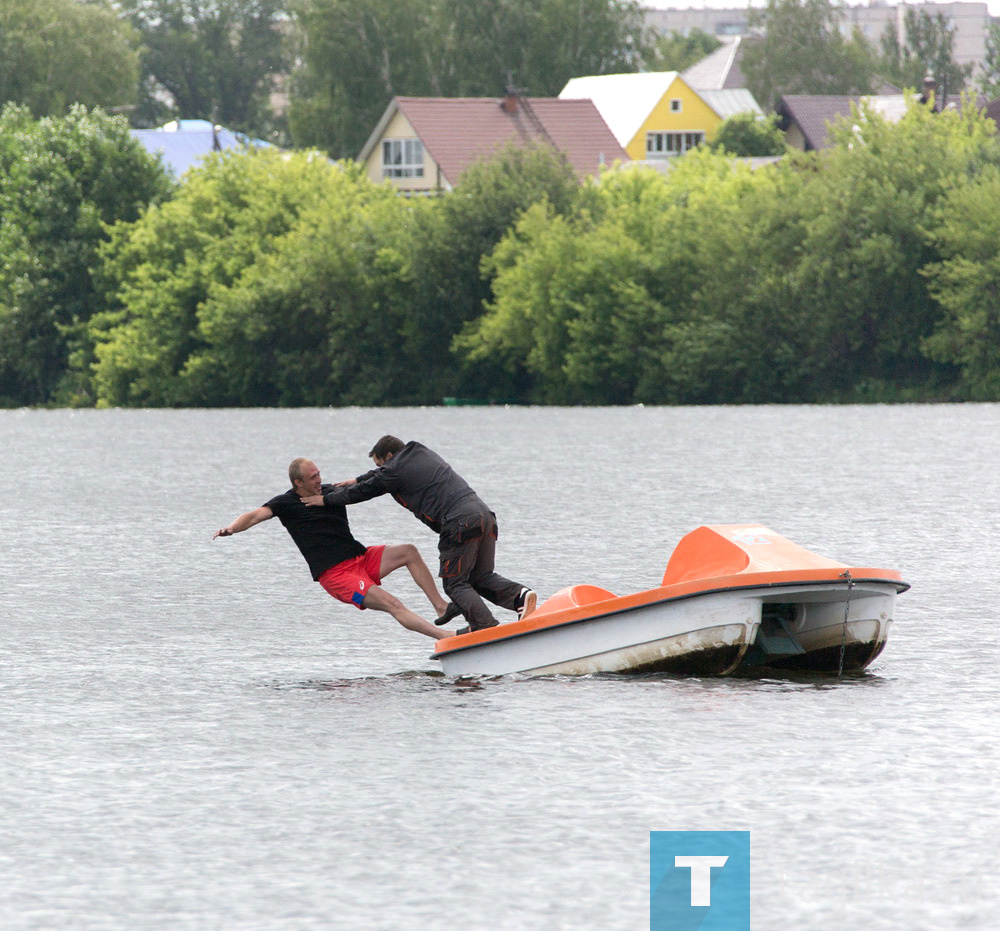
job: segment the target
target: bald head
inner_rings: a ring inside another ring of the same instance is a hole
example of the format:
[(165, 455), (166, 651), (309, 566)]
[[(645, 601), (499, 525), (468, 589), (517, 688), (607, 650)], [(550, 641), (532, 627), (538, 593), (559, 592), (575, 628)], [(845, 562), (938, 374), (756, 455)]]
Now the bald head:
[(293, 486), (298, 482), (302, 481), (307, 466), (314, 466), (314, 463), (309, 459), (305, 457), (298, 457), (291, 462), (288, 470), (289, 478)]

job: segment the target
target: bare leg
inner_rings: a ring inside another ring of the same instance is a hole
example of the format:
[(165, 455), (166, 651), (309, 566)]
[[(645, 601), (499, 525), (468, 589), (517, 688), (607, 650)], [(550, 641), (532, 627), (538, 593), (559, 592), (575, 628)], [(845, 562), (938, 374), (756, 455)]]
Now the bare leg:
[(370, 588), (364, 598), (363, 607), (388, 612), (405, 628), (425, 635), (434, 639), (442, 639), (453, 635), (451, 631), (441, 629), (426, 621), (404, 606), (400, 600), (380, 587), (376, 586)]
[(445, 611), (449, 603), (439, 592), (435, 580), (416, 547), (410, 543), (385, 546), (380, 565), (380, 574), (382, 578), (402, 566), (406, 566), (416, 584), (427, 597), (439, 618)]

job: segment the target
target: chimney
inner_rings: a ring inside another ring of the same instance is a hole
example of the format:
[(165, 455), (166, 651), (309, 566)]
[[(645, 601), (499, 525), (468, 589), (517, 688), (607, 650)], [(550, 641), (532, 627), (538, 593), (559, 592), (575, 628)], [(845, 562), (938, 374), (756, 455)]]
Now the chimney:
[(518, 95), (524, 91), (515, 86), (512, 72), (508, 71), (505, 89), (505, 96), (500, 106), (503, 111), (510, 115), (517, 113), (519, 105), (518, 100)]
[(933, 74), (929, 72), (924, 76), (922, 91), (919, 100), (921, 104), (930, 105), (935, 110), (939, 109), (938, 102), (935, 98), (937, 90), (936, 82)]

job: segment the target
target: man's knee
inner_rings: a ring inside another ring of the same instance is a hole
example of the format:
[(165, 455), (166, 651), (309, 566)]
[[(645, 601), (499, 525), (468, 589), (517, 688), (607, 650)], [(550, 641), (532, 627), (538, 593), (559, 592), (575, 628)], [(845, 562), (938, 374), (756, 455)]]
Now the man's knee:
[(403, 544), (395, 544), (386, 546), (383, 552), (381, 567), (381, 574), (385, 575), (402, 566), (410, 566), (419, 556), (419, 552), (414, 544), (407, 543)]
[(395, 544), (387, 548), (392, 551), (393, 556), (399, 563), (404, 564), (409, 562), (415, 557), (419, 555), (419, 552), (414, 544), (410, 543), (404, 543), (402, 544)]
[(363, 601), (364, 608), (386, 611), (390, 613), (395, 613), (404, 607), (401, 601), (395, 596), (381, 588), (377, 587), (370, 588)]

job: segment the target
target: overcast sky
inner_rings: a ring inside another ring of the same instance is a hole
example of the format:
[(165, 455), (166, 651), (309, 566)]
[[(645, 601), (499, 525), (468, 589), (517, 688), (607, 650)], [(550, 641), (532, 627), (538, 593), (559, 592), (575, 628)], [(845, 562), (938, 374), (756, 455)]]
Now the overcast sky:
[[(720, 8), (725, 9), (745, 9), (748, 5), (756, 8), (766, 6), (766, 0), (750, 0), (749, 4), (744, 0), (689, 0), (639, 0), (643, 5), (656, 9)], [(991, 16), (1000, 16), (1000, 0), (984, 0)], [(847, 0), (847, 6), (869, 5), (867, 0)]]

